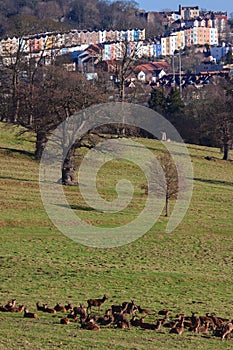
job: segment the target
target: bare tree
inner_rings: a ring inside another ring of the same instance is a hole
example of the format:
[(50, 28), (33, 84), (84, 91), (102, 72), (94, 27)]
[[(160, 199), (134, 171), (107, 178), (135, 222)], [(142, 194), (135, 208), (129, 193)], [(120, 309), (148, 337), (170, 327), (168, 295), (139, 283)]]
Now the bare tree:
[[(165, 198), (165, 216), (169, 217), (169, 202), (173, 199), (177, 199), (178, 193), (182, 195), (182, 192), (184, 192), (186, 187), (184, 178), (180, 170), (178, 179), (178, 171), (170, 153), (166, 152), (161, 154), (157, 158), (157, 160), (149, 164), (149, 168), (151, 181), (151, 190), (157, 194), (158, 198)], [(140, 187), (145, 191), (145, 194), (148, 194), (148, 186), (144, 184)], [(157, 161), (159, 162), (160, 166), (159, 168)]]

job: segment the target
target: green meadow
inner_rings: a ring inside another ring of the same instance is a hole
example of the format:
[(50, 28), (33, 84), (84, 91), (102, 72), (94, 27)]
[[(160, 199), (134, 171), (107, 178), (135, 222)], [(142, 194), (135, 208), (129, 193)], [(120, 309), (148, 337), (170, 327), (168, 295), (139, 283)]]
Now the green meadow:
[[(87, 304), (88, 298), (100, 298), (106, 293), (109, 299), (101, 308), (101, 314), (113, 304), (120, 304), (124, 301), (134, 300), (138, 305), (153, 312), (147, 319), (151, 322), (158, 318), (158, 311), (162, 309), (171, 309), (171, 319), (178, 313), (190, 315), (193, 310), (200, 315), (212, 313), (225, 318), (233, 318), (233, 214), (232, 210), (233, 196), (233, 162), (222, 161), (219, 149), (191, 145), (187, 145), (191, 158), (194, 171), (194, 185), (192, 199), (188, 210), (182, 222), (172, 233), (166, 233), (165, 229), (169, 219), (163, 213), (149, 232), (130, 244), (115, 248), (102, 249), (88, 247), (75, 242), (64, 235), (55, 227), (48, 217), (42, 203), (39, 187), (39, 163), (33, 160), (34, 136), (27, 133), (19, 133), (19, 129), (0, 124), (0, 241), (0, 304), (4, 305), (15, 297), (17, 305), (22, 304), (28, 307), (30, 311), (36, 312), (36, 302), (45, 303), (52, 307), (58, 302), (62, 304), (70, 302), (75, 306), (81, 303)], [(102, 328), (98, 333), (80, 329), (79, 323), (72, 322), (68, 325), (60, 325), (60, 319), (64, 314), (52, 315), (38, 311), (39, 319), (25, 319), (22, 313), (12, 313), (0, 312), (0, 350), (11, 349), (39, 350), (62, 349), (97, 349), (166, 350), (170, 349), (207, 350), (232, 349), (233, 339), (222, 341), (210, 333), (206, 335), (195, 334), (185, 330), (182, 335), (169, 334), (169, 329), (163, 328), (157, 332), (131, 327), (127, 329)], [(115, 184), (121, 177), (129, 179), (134, 186), (134, 195), (131, 204), (124, 210), (115, 214), (103, 214), (88, 207), (81, 195), (78, 186), (63, 189), (74, 213), (90, 224), (108, 228), (126, 224), (138, 216), (145, 204), (146, 196), (141, 187), (145, 182), (145, 177), (136, 166), (129, 162), (113, 161), (104, 165), (99, 171), (97, 187), (102, 197), (109, 201), (116, 198)], [(162, 153), (163, 149), (159, 140), (135, 140), (142, 143), (156, 154)], [(212, 156), (211, 161), (205, 160), (206, 156)], [(77, 154), (77, 163), (81, 155)]]

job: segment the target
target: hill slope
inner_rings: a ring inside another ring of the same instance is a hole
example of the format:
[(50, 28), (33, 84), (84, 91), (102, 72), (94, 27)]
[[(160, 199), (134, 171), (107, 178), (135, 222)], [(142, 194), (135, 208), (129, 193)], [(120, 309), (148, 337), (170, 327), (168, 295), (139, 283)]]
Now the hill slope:
[[(188, 146), (194, 168), (194, 189), (191, 204), (185, 218), (176, 230), (169, 234), (164, 232), (167, 220), (163, 215), (149, 232), (141, 238), (126, 246), (108, 249), (89, 248), (73, 242), (57, 230), (48, 218), (41, 201), (38, 182), (38, 164), (32, 158), (33, 142), (24, 136), (17, 138), (15, 132), (0, 124), (0, 146), (1, 164), (0, 177), (1, 247), (0, 251), (1, 267), (0, 304), (4, 304), (12, 298), (16, 298), (18, 304), (24, 304), (32, 311), (36, 310), (35, 305), (37, 301), (53, 306), (58, 302), (65, 303), (69, 301), (74, 305), (85, 303), (90, 298), (100, 298), (105, 293), (110, 297), (101, 309), (102, 313), (113, 304), (133, 299), (136, 303), (153, 311), (150, 320), (154, 321), (158, 316), (158, 309), (169, 308), (173, 317), (179, 312), (204, 314), (214, 312), (222, 317), (233, 318), (232, 301), (233, 297), (232, 280), (233, 243), (232, 238), (233, 227), (232, 212), (232, 162), (221, 162), (219, 150), (192, 145)], [(164, 328), (157, 332), (148, 331), (132, 328), (128, 331), (119, 329), (106, 329), (92, 333), (80, 330), (78, 323), (72, 323), (66, 327), (59, 324), (60, 315), (51, 315), (39, 312), (39, 320), (24, 319), (22, 313), (0, 313), (0, 349), (74, 349), (157, 349), (231, 349), (233, 340), (222, 342), (210, 334), (206, 337), (185, 331), (180, 337), (168, 334), (168, 330)], [(137, 176), (134, 166), (128, 165), (127, 174), (136, 183), (136, 192), (133, 203), (125, 214), (103, 217), (97, 212), (89, 210), (76, 187), (66, 189), (66, 194), (76, 213), (89, 222), (108, 227), (121, 224), (133, 217), (141, 210), (145, 199), (139, 184), (142, 178)], [(100, 189), (107, 198), (114, 197), (114, 187), (117, 176), (117, 163), (109, 163), (99, 175)], [(157, 152), (161, 149), (160, 142), (152, 140), (143, 140), (144, 144)], [(204, 160), (206, 155), (212, 155), (213, 161)]]

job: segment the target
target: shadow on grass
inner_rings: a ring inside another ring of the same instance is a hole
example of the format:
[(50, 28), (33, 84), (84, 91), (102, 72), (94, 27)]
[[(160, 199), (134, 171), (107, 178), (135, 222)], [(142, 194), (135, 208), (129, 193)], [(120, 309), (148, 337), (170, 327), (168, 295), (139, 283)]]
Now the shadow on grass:
[(229, 186), (233, 186), (233, 182), (226, 181), (216, 180), (205, 179), (199, 178), (194, 178), (195, 181), (203, 182), (204, 183), (218, 185)]
[(38, 182), (38, 180), (26, 179), (22, 178), (18, 178), (10, 176), (0, 176), (0, 179), (3, 179), (15, 181), (31, 182)]
[(71, 208), (73, 210), (91, 211), (96, 211), (96, 209), (91, 207), (85, 206), (76, 205), (72, 205), (58, 204), (54, 203), (55, 205), (66, 208)]
[(6, 151), (8, 153), (16, 153), (25, 155), (30, 157), (34, 159), (34, 153), (32, 152), (27, 151), (13, 148), (0, 147), (0, 150)]

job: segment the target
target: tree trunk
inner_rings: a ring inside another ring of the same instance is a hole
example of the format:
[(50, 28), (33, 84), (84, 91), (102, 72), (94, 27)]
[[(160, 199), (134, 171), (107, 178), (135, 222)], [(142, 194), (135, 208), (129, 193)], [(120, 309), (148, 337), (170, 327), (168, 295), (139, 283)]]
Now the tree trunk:
[(169, 215), (169, 195), (167, 191), (166, 195), (165, 210), (165, 216), (168, 217)]
[(36, 134), (36, 143), (35, 154), (35, 158), (36, 160), (40, 160), (42, 156), (42, 154), (46, 145), (47, 141), (47, 135), (46, 131), (42, 130), (38, 130)]
[(75, 148), (77, 148), (73, 145), (69, 150), (66, 155), (65, 159), (63, 163), (62, 170), (62, 184), (65, 185), (69, 185), (71, 186), (76, 185), (74, 176), (75, 170)]
[(224, 142), (223, 149), (223, 160), (230, 160), (230, 142), (226, 142), (225, 144)]

